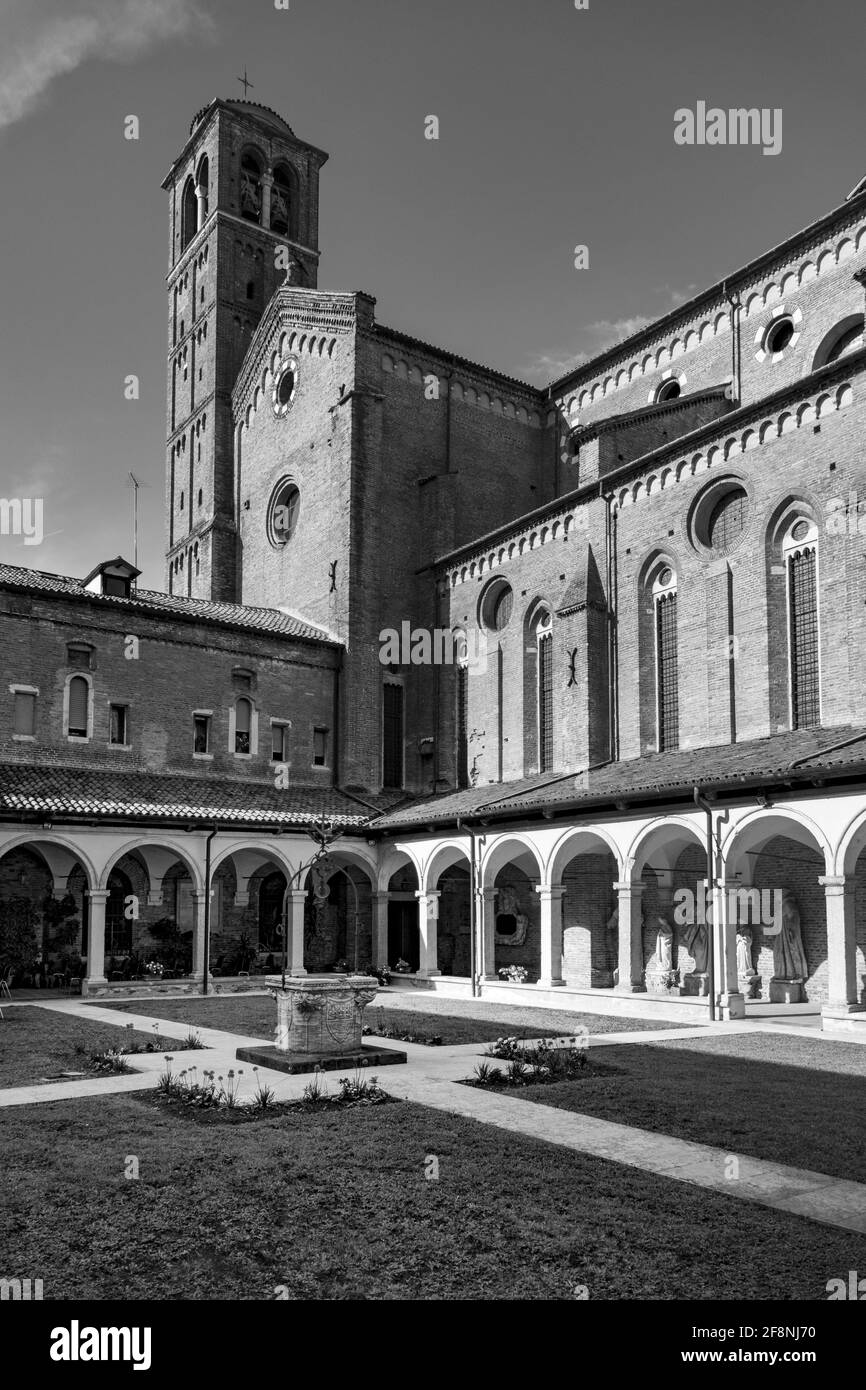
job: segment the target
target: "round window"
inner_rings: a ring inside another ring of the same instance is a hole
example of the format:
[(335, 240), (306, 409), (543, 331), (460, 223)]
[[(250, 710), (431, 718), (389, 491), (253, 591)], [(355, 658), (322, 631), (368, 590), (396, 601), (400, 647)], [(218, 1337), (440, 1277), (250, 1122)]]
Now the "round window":
[(298, 368), (297, 359), (289, 358), (280, 363), (276, 371), (276, 379), (272, 394), (272, 402), (274, 413), (279, 417), (285, 416), (293, 405), (297, 390), (298, 378)]
[(749, 497), (746, 488), (738, 479), (730, 478), (718, 482), (706, 488), (696, 500), (690, 512), (689, 525), (690, 539), (697, 550), (719, 557), (724, 557), (738, 546), (742, 539), (749, 519)]
[(268, 513), (267, 526), (269, 542), (276, 548), (283, 548), (292, 538), (297, 528), (300, 505), (300, 495), (297, 486), (293, 482), (285, 481), (277, 487), (272, 497)]
[(503, 580), (497, 580), (490, 584), (482, 597), (480, 607), (480, 620), (482, 625), (491, 631), (500, 632), (506, 627), (511, 617), (513, 606), (513, 592), (509, 584)]
[(659, 389), (656, 396), (657, 403), (661, 403), (673, 400), (679, 398), (681, 394), (681, 385), (679, 381), (674, 378), (665, 382)]
[(769, 353), (776, 354), (784, 351), (790, 344), (795, 332), (793, 319), (789, 317), (782, 317), (772, 323), (766, 333), (764, 343), (765, 350)]
[(810, 529), (810, 525), (808, 521), (804, 519), (800, 519), (794, 525), (791, 531), (791, 537), (795, 542), (799, 542), (803, 540), (808, 536)]

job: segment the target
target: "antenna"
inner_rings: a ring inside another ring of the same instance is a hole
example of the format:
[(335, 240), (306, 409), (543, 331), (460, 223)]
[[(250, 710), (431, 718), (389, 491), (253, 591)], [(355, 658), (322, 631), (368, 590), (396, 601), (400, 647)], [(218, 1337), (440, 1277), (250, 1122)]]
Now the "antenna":
[(129, 474), (133, 487), (133, 515), (134, 563), (136, 570), (138, 567), (137, 563), (138, 557), (138, 496), (140, 484), (134, 473), (130, 470)]

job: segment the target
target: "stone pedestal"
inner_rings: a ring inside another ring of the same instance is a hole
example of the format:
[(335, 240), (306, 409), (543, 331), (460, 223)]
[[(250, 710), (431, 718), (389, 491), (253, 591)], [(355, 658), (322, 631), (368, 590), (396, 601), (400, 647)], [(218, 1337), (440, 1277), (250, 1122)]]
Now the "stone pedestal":
[(785, 980), (773, 977), (770, 982), (769, 989), (769, 998), (771, 1003), (798, 1003), (803, 1002), (803, 981), (793, 981)]
[(309, 976), (297, 979), (287, 978), (283, 988), (280, 978), (266, 977), (265, 985), (275, 996), (277, 1008), (276, 1047), (283, 1052), (321, 1056), (329, 1054), (344, 1054), (362, 1048), (363, 1011), (376, 995), (379, 984), (369, 976), (335, 975), (321, 977)]
[(690, 996), (707, 997), (709, 993), (709, 977), (706, 972), (693, 972), (683, 977), (680, 994), (684, 996)]
[(372, 977), (332, 974), (324, 976), (287, 977), (283, 986), (282, 977), (266, 977), (265, 984), (277, 1002), (276, 1045), (237, 1049), (237, 1058), (291, 1073), (351, 1067), (379, 1066), (406, 1061), (406, 1054), (391, 1048), (365, 1046), (362, 1041), (363, 1011), (376, 995), (379, 983)]
[(654, 967), (651, 962), (646, 968), (645, 975), (646, 990), (650, 993), (664, 995), (669, 995), (678, 986), (678, 979), (676, 970)]
[(738, 981), (739, 989), (746, 999), (756, 999), (761, 997), (761, 976), (755, 973), (748, 975), (738, 975)]

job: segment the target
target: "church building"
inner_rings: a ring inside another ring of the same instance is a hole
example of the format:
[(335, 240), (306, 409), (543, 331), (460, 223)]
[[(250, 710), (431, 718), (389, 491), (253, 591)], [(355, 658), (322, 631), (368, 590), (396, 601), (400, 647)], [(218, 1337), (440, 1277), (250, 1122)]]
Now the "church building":
[(248, 988), (255, 974), (323, 970), (376, 970), (409, 989), (686, 1021), (819, 1013), (826, 1030), (866, 1027), (866, 473), (860, 452), (866, 414), (866, 180), (809, 226), (547, 387), (537, 388), (382, 324), (370, 293), (319, 287), (318, 191), (326, 153), (299, 138), (279, 114), (249, 100), (213, 100), (198, 112), (164, 182), (169, 211), (164, 591), (144, 591), (124, 556), (102, 561), (83, 579), (0, 565), (0, 627), (5, 666), (0, 721), (0, 920), (34, 930), (49, 978), (76, 978), (89, 996), (202, 989)]

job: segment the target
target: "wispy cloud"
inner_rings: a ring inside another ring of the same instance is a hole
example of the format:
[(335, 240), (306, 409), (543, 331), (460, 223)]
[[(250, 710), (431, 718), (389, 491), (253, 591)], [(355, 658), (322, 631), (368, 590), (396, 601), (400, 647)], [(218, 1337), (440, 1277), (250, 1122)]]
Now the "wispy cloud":
[(554, 381), (581, 366), (596, 356), (630, 337), (690, 299), (697, 289), (695, 285), (688, 285), (684, 291), (665, 285), (656, 288), (652, 293), (661, 297), (662, 305), (654, 314), (639, 314), (614, 320), (599, 320), (580, 327), (578, 338), (580, 345), (569, 351), (534, 354), (524, 366), (521, 375), (529, 380), (545, 384)]
[(0, 130), (22, 119), (36, 107), (56, 78), (73, 71), (91, 58), (120, 62), (131, 61), (163, 42), (179, 39), (193, 33), (200, 37), (213, 31), (212, 21), (196, 0), (62, 0), (45, 0), (37, 7), (29, 0), (0, 0), (0, 21), (3, 41), (0, 56)]

